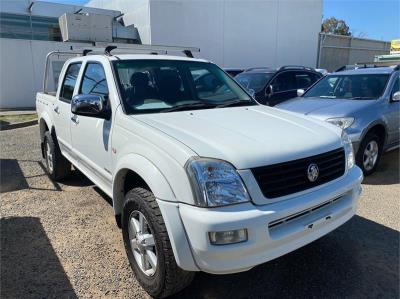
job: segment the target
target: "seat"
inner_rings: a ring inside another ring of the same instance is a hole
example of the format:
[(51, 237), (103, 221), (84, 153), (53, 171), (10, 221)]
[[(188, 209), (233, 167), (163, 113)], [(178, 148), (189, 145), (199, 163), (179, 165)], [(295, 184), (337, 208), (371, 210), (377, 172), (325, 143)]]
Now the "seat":
[(150, 82), (148, 74), (143, 72), (136, 72), (131, 76), (130, 81), (131, 87), (127, 91), (127, 101), (129, 105), (135, 106), (139, 106), (143, 104), (146, 99), (150, 99), (155, 97), (156, 93), (153, 87), (150, 86)]
[(173, 70), (162, 70), (159, 74), (158, 87), (163, 101), (170, 105), (174, 105), (177, 102), (181, 101), (183, 98), (183, 94), (181, 90), (182, 82), (179, 74), (177, 70)]

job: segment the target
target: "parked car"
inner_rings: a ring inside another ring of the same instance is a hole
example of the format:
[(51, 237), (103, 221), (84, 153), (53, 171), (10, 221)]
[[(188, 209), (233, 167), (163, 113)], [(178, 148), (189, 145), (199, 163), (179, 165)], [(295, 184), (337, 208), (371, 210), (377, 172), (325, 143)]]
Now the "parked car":
[(278, 69), (264, 68), (255, 68), (249, 69), (234, 78), (247, 90), (253, 95), (258, 102), (264, 105), (272, 106), (297, 96), (297, 89), (301, 88), (306, 89), (322, 77), (322, 74), (311, 68), (299, 66), (284, 66)]
[(307, 91), (299, 90), (300, 97), (281, 104), (276, 107), (283, 109), (300, 113), (327, 121), (340, 127), (346, 131), (352, 141), (356, 156), (357, 165), (362, 169), (365, 175), (373, 173), (377, 167), (382, 153), (395, 148), (399, 147), (400, 125), (400, 115), (399, 106), (400, 94), (399, 90), (400, 78), (399, 66), (393, 67), (364, 68), (333, 73), (325, 77)]
[(243, 72), (246, 69), (236, 68), (224, 68), (225, 73), (226, 72), (233, 77), (234, 77), (239, 74)]
[[(152, 297), (166, 297), (186, 287), (191, 281), (196, 271), (220, 274), (241, 272), (290, 252), (325, 235), (349, 220), (356, 212), (357, 201), (361, 191), (362, 172), (354, 163), (354, 156), (349, 138), (341, 129), (323, 122), (259, 104), (232, 78), (214, 64), (204, 60), (167, 55), (121, 54), (115, 56), (108, 50), (102, 56), (93, 51), (87, 56), (74, 57), (66, 62), (62, 70), (56, 95), (44, 91), (37, 94), (36, 104), (40, 127), (40, 141), (49, 176), (55, 180), (60, 180), (71, 174), (71, 164), (83, 173), (111, 198), (117, 223), (122, 229), (123, 239), (129, 261), (138, 282)], [(219, 88), (208, 90), (195, 79), (208, 73), (218, 82)]]

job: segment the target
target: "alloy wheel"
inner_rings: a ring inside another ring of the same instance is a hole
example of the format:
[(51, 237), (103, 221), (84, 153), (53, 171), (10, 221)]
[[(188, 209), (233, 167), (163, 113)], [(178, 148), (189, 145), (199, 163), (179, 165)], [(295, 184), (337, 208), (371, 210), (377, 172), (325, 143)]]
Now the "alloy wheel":
[(133, 211), (129, 218), (129, 222), (128, 226), (130, 245), (133, 255), (137, 264), (143, 273), (147, 276), (152, 276), (155, 274), (157, 266), (157, 254), (154, 237), (151, 230), (147, 220), (143, 214), (139, 211)]
[(378, 158), (379, 148), (378, 144), (375, 140), (371, 140), (366, 146), (363, 155), (363, 165), (365, 170), (369, 171), (373, 169), (376, 163)]

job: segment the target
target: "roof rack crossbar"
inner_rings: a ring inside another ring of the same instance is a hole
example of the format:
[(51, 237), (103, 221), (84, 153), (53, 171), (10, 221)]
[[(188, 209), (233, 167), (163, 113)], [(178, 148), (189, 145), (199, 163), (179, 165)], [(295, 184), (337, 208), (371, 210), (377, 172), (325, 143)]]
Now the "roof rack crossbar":
[[(104, 49), (102, 54), (104, 54), (108, 56), (112, 56), (112, 51), (117, 51), (127, 53), (131, 52), (135, 53), (140, 52), (145, 52), (151, 54), (159, 53), (167, 54), (171, 52), (181, 52), (186, 56), (190, 58), (194, 58), (193, 52), (200, 52), (200, 48), (190, 47), (166, 46), (160, 45), (156, 45), (134, 44), (130, 45), (126, 44), (120, 45), (122, 44), (109, 44), (95, 43), (95, 46), (88, 48), (92, 50), (92, 55), (96, 52), (101, 52), (101, 49)], [(82, 50), (82, 47), (74, 47), (74, 50), (78, 49)]]

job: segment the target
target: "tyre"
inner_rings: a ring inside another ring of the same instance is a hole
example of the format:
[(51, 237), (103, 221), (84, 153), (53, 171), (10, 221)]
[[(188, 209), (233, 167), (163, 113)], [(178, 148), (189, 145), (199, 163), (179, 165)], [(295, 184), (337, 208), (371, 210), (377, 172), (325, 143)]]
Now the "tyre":
[(122, 230), (125, 248), (132, 269), (135, 275), (137, 280), (145, 291), (154, 298), (163, 298), (178, 292), (190, 284), (194, 276), (194, 272), (188, 272), (181, 269), (176, 263), (164, 221), (155, 198), (151, 192), (142, 188), (134, 188), (126, 194), (122, 215)]
[(56, 145), (53, 138), (49, 131), (47, 131), (44, 136), (44, 155), (46, 163), (46, 167), (49, 175), (53, 180), (57, 181), (62, 179), (68, 176), (71, 172), (71, 163), (62, 155), (57, 143)]
[(369, 132), (364, 138), (361, 143), (357, 153), (356, 160), (357, 165), (361, 168), (365, 176), (372, 174), (376, 169), (379, 163), (382, 152), (383, 147), (381, 138), (373, 132)]

